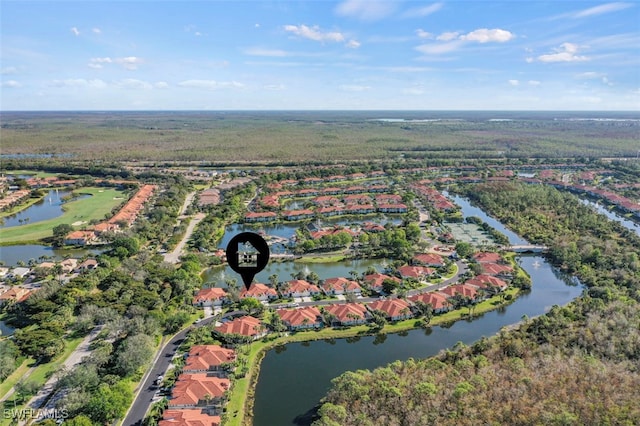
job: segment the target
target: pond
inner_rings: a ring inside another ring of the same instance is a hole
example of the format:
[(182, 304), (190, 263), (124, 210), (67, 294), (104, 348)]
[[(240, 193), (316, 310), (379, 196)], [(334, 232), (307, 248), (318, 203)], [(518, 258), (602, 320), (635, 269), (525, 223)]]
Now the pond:
[(64, 204), (64, 198), (70, 195), (71, 191), (65, 191), (51, 190), (43, 197), (44, 198), (26, 209), (15, 214), (4, 218), (0, 222), (0, 228), (7, 228), (29, 223), (29, 224), (51, 219), (61, 216), (63, 213), (62, 205)]
[(0, 337), (3, 336), (8, 336), (12, 335), (15, 330), (15, 329), (11, 327), (4, 323), (4, 321), (0, 321)]
[(32, 259), (39, 262), (39, 258), (49, 258), (57, 260), (62, 260), (70, 257), (79, 258), (86, 255), (97, 255), (105, 249), (94, 248), (96, 249), (76, 248), (71, 249), (69, 248), (54, 248), (50, 246), (32, 244), (34, 245), (26, 245), (4, 246), (0, 246), (0, 260), (7, 266), (17, 266), (19, 261), (27, 263)]
[[(405, 333), (290, 344), (267, 353), (262, 363), (256, 389), (253, 422), (254, 426), (310, 424), (308, 414), (331, 387), (331, 379), (349, 370), (372, 369), (399, 360), (430, 357), (458, 342), (470, 344), (483, 336), (495, 335), (502, 327), (519, 322), (524, 315), (531, 317), (545, 313), (554, 305), (565, 305), (581, 294), (582, 289), (572, 277), (561, 275), (540, 256), (519, 256), (519, 262), (532, 278), (532, 291), (520, 296), (509, 306), (482, 315), (472, 320), (459, 321), (448, 327), (434, 327), (428, 330), (416, 329)], [(514, 234), (497, 221), (459, 197), (454, 197), (455, 202), (460, 205), (465, 216), (473, 215), (478, 217), (509, 237), (511, 244), (526, 244), (525, 240)]]
[[(263, 283), (269, 283), (269, 276), (277, 273), (279, 281), (287, 281), (293, 279), (291, 275), (303, 271), (307, 273), (312, 271), (316, 272), (321, 279), (325, 279), (335, 277), (350, 277), (349, 271), (365, 272), (369, 267), (374, 267), (378, 272), (382, 272), (387, 266), (388, 262), (382, 258), (375, 260), (352, 260), (340, 262), (322, 263), (288, 262), (270, 262), (265, 269), (256, 275), (256, 281)], [(203, 283), (212, 283), (208, 286), (226, 287), (225, 279), (233, 278), (242, 283), (242, 281), (239, 275), (227, 266), (208, 269), (203, 274)]]

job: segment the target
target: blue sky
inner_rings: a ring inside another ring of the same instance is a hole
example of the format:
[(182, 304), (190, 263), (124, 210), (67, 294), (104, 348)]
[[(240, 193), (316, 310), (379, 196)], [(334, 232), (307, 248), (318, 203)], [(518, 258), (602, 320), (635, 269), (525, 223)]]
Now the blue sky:
[(293, 1), (91, 1), (32, 1), (0, 0), (1, 64), (0, 110), (260, 110), (264, 109), (509, 110), (640, 110), (640, 2), (542, 1), (401, 1), (397, 0)]

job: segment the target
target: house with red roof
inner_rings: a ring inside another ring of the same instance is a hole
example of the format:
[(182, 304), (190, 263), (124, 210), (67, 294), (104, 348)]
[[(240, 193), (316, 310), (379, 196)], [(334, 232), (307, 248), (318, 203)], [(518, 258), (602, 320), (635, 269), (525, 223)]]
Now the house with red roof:
[(248, 289), (243, 289), (240, 293), (239, 297), (242, 299), (249, 297), (253, 297), (262, 302), (277, 299), (278, 297), (277, 291), (273, 288), (261, 283), (252, 283)]
[(473, 286), (465, 284), (457, 284), (446, 287), (440, 291), (443, 293), (452, 297), (458, 295), (463, 297), (467, 297), (471, 299), (476, 299), (478, 296), (478, 287)]
[(368, 304), (367, 307), (372, 311), (377, 310), (382, 312), (385, 314), (386, 318), (392, 321), (396, 321), (408, 319), (413, 316), (411, 311), (409, 302), (403, 299), (388, 299), (375, 301)]
[(66, 235), (63, 241), (64, 245), (74, 245), (83, 246), (93, 243), (97, 238), (95, 232), (91, 231), (73, 231)]
[(370, 289), (379, 293), (383, 291), (383, 282), (386, 280), (392, 280), (400, 284), (401, 282), (400, 278), (379, 273), (372, 274), (368, 274), (363, 277), (363, 281)]
[(406, 205), (402, 203), (390, 203), (380, 204), (379, 202), (378, 207), (378, 211), (384, 213), (405, 213), (409, 210), (408, 209)]
[(274, 212), (247, 212), (244, 218), (245, 222), (265, 222), (274, 220), (277, 218), (277, 214)]
[(286, 298), (292, 298), (309, 297), (314, 296), (320, 294), (320, 290), (317, 285), (312, 284), (305, 280), (292, 280), (287, 282), (285, 289), (281, 291), (282, 296)]
[(217, 334), (238, 335), (251, 338), (254, 340), (258, 339), (266, 335), (267, 331), (259, 319), (251, 316), (243, 316), (222, 324), (214, 329)]
[(466, 281), (465, 280), (465, 284), (472, 285), (480, 288), (489, 289), (496, 289), (500, 291), (506, 290), (508, 287), (507, 283), (501, 279), (491, 275), (485, 274), (481, 274)]
[(190, 348), (185, 365), (182, 369), (183, 373), (200, 373), (224, 371), (224, 367), (232, 363), (236, 360), (236, 353), (233, 349), (229, 349), (216, 345), (195, 345)]
[(479, 263), (498, 263), (503, 261), (502, 257), (499, 253), (491, 252), (478, 252), (473, 255), (473, 260)]
[(325, 307), (325, 311), (334, 316), (334, 320), (332, 325), (352, 326), (353, 325), (363, 324), (367, 322), (368, 317), (367, 308), (363, 305), (355, 303), (341, 303), (339, 304), (332, 304)]
[(211, 376), (206, 373), (197, 373), (195, 374), (181, 374), (174, 386), (172, 392), (172, 397), (168, 402), (169, 408), (188, 408), (205, 407), (219, 405), (223, 402), (226, 393), (230, 388), (231, 384), (229, 379)]
[(28, 289), (18, 286), (13, 286), (8, 290), (0, 294), (0, 306), (4, 304), (12, 302), (19, 303), (27, 299), (31, 295), (32, 291)]
[(441, 313), (450, 310), (451, 305), (448, 301), (449, 296), (445, 294), (438, 292), (426, 292), (411, 296), (408, 298), (412, 303), (421, 302), (425, 304), (431, 305), (434, 313)]
[(228, 295), (225, 289), (214, 287), (199, 290), (197, 294), (194, 297), (192, 303), (194, 305), (203, 307), (206, 306), (220, 306), (228, 301)]
[(405, 265), (396, 269), (402, 278), (413, 278), (419, 281), (424, 280), (435, 272), (434, 268), (430, 268), (425, 266)]
[(323, 322), (321, 313), (318, 308), (311, 306), (294, 309), (280, 309), (276, 311), (277, 314), (282, 320), (289, 330), (295, 331), (298, 330), (310, 329), (323, 327)]
[(158, 426), (221, 426), (221, 416), (211, 416), (205, 413), (205, 411), (201, 409), (186, 409), (180, 410), (172, 409), (168, 409), (163, 412), (163, 419), (158, 422)]
[(417, 254), (412, 259), (414, 264), (422, 265), (432, 267), (441, 267), (445, 266), (445, 262), (442, 256), (438, 255), (434, 253), (423, 253)]
[(285, 220), (298, 220), (311, 218), (314, 216), (314, 212), (312, 210), (306, 209), (302, 209), (300, 210), (292, 210), (284, 211), (282, 214)]
[(347, 293), (351, 293), (357, 296), (361, 295), (362, 288), (356, 281), (348, 279), (344, 277), (336, 277), (334, 278), (328, 278), (322, 283), (321, 287), (325, 294), (330, 295), (341, 295)]
[(509, 265), (500, 264), (494, 263), (481, 263), (481, 273), (484, 274), (496, 276), (511, 277), (513, 272), (513, 268)]

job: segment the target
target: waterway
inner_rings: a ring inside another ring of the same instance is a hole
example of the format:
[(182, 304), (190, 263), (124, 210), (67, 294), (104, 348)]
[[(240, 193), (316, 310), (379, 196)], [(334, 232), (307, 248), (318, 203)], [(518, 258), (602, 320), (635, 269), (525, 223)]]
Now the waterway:
[(4, 336), (8, 336), (12, 335), (15, 329), (9, 326), (2, 321), (0, 321), (0, 337)]
[(609, 219), (615, 221), (619, 223), (626, 228), (640, 235), (640, 224), (639, 224), (620, 215), (614, 211), (608, 209), (607, 206), (602, 204), (583, 197), (579, 197), (582, 203), (592, 207), (599, 213), (606, 215)]
[[(448, 327), (441, 326), (426, 330), (416, 329), (404, 333), (346, 339), (289, 344), (277, 350), (268, 351), (263, 361), (257, 386), (254, 409), (254, 426), (309, 424), (308, 414), (330, 388), (331, 379), (349, 370), (371, 369), (399, 360), (429, 357), (459, 342), (470, 344), (481, 337), (495, 335), (502, 327), (517, 323), (525, 315), (532, 317), (542, 314), (555, 305), (565, 305), (581, 294), (582, 289), (572, 277), (567, 277), (560, 274), (540, 256), (523, 256), (518, 258), (522, 266), (531, 276), (533, 285), (531, 291), (520, 296), (509, 306), (485, 314), (472, 320), (459, 321)], [(478, 217), (509, 237), (511, 244), (526, 244), (527, 242), (461, 198), (453, 197), (455, 202), (460, 205), (465, 216), (473, 215)]]
[(0, 224), (0, 229), (8, 228), (28, 223), (30, 224), (59, 217), (63, 214), (63, 206), (65, 197), (69, 196), (72, 192), (66, 191), (50, 190), (41, 200), (25, 209), (13, 215), (3, 218)]

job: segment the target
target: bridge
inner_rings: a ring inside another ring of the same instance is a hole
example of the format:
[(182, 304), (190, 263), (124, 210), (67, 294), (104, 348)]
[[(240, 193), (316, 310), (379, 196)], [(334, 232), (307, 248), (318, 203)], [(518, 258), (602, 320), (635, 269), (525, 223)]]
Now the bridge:
[(526, 252), (535, 253), (542, 253), (548, 251), (548, 247), (543, 245), (513, 245), (505, 247), (506, 250), (511, 251), (518, 253), (528, 253)]

